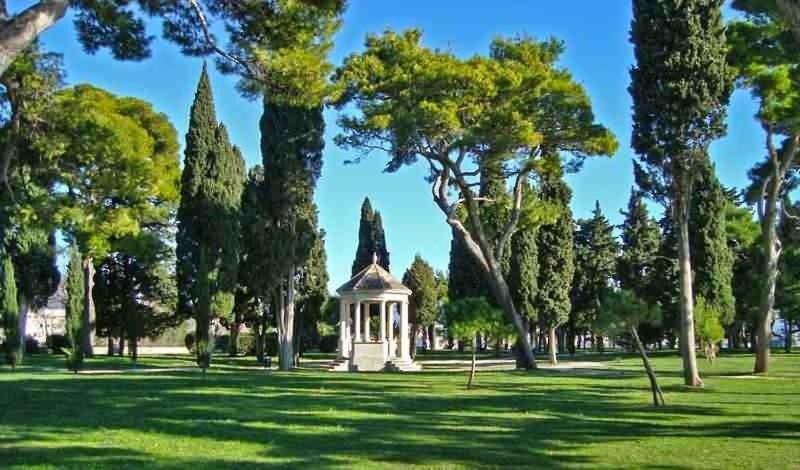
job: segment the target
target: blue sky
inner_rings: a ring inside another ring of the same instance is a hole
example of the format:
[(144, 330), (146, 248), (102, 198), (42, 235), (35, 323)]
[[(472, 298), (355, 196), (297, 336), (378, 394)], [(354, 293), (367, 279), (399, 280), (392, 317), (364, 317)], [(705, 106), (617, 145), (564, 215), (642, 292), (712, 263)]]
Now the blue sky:
[[(627, 36), (632, 11), (628, 0), (591, 1), (587, 0), (495, 0), (491, 2), (476, 0), (350, 0), (331, 60), (337, 65), (349, 53), (360, 50), (367, 33), (392, 29), (421, 28), (426, 45), (449, 49), (460, 55), (484, 54), (493, 37), (525, 34), (540, 38), (555, 37), (565, 41), (566, 51), (561, 62), (588, 91), (598, 120), (615, 132), (622, 146), (615, 156), (588, 161), (579, 173), (568, 177), (574, 193), (572, 206), (576, 217), (587, 217), (597, 201), (613, 223), (619, 223), (633, 182), (630, 150), (631, 102), (627, 89), (633, 54)], [(316, 195), (322, 226), (328, 234), (326, 242), (331, 290), (347, 280), (356, 246), (359, 208), (366, 195), (382, 213), (392, 259), (392, 272), (399, 278), (418, 252), (437, 269), (447, 269), (450, 238), (448, 226), (432, 201), (422, 165), (404, 168), (393, 174), (381, 173), (385, 159), (375, 154), (355, 166), (342, 163), (353, 156), (333, 145), (332, 138), (337, 132), (333, 110), (326, 113), (328, 143), (325, 152), (325, 165)], [(70, 20), (64, 20), (43, 35), (45, 49), (63, 53), (68, 85), (88, 82), (122, 95), (134, 96), (152, 102), (156, 109), (168, 115), (178, 131), (182, 144), (188, 120), (188, 113), (202, 63), (200, 59), (183, 57), (174, 45), (157, 39), (150, 59), (137, 63), (114, 61), (104, 52), (89, 56), (80, 49)], [(746, 92), (737, 91), (729, 108), (729, 135), (712, 146), (712, 154), (720, 178), (724, 185), (740, 187), (746, 184), (746, 172), (763, 154), (763, 134), (753, 119), (756, 105)], [(211, 73), (218, 118), (228, 126), (232, 141), (242, 149), (249, 166), (260, 163), (258, 122), (261, 103), (245, 100), (235, 90), (235, 77)], [(155, 24), (150, 34), (160, 35)]]

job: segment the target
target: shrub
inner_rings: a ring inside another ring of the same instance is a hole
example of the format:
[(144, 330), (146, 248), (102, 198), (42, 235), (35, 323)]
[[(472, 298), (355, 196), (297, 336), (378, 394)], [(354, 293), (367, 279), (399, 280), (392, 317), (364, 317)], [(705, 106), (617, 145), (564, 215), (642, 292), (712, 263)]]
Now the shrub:
[(51, 334), (46, 339), (46, 344), (49, 349), (55, 354), (61, 354), (63, 350), (71, 347), (70, 341), (65, 335), (59, 334)]
[(256, 345), (256, 339), (254, 335), (250, 334), (239, 334), (239, 352), (245, 355), (251, 356), (255, 355)]
[(338, 335), (329, 334), (321, 337), (319, 347), (320, 352), (325, 353), (330, 353), (335, 352), (338, 346)]
[(184, 340), (184, 344), (188, 351), (193, 354), (195, 353), (195, 345), (196, 341), (195, 338), (195, 334), (190, 332), (185, 335)]

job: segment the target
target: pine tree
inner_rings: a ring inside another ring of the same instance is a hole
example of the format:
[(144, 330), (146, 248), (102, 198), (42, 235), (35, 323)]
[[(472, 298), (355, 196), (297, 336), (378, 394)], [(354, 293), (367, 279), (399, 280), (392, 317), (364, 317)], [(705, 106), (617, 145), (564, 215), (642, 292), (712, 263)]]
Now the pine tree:
[(723, 188), (714, 173), (714, 169), (710, 162), (698, 166), (697, 177), (692, 197), (692, 207), (690, 213), (690, 245), (694, 282), (695, 298), (703, 297), (710, 307), (709, 311), (720, 313), (721, 317), (717, 319), (723, 326), (731, 323), (735, 315), (735, 302), (732, 290), (734, 256), (727, 243), (726, 222), (726, 210), (729, 203)]
[(12, 370), (16, 368), (19, 357), (18, 353), (22, 339), (20, 336), (19, 319), (19, 309), (17, 299), (17, 291), (14, 270), (14, 266), (10, 256), (4, 254), (2, 262), (2, 285), (0, 285), (0, 314), (2, 317), (5, 335), (5, 353), (6, 361), (12, 368)]
[(290, 370), (294, 365), (295, 310), (297, 299), (297, 273), (307, 262), (320, 235), (316, 225), (316, 207), (313, 201), (313, 195), (316, 182), (321, 172), (324, 126), (321, 106), (313, 108), (274, 103), (265, 98), (264, 109), (260, 124), (262, 157), (264, 170), (264, 202), (259, 206), (266, 211), (262, 216), (266, 225), (267, 252), (265, 259), (274, 278), (273, 282), (279, 341), (279, 367), (283, 370)]
[(239, 210), (245, 177), (244, 161), (238, 149), (230, 144), (225, 127), (217, 123), (210, 82), (204, 64), (190, 115), (189, 128), (186, 137), (185, 157), (181, 189), (181, 204), (178, 211), (177, 257), (179, 296), (178, 313), (195, 318), (198, 364), (204, 369), (209, 365), (211, 343), (209, 327), (213, 316), (229, 315), (233, 307), (233, 294), (238, 270)]
[(621, 251), (617, 263), (617, 279), (621, 288), (630, 291), (639, 298), (655, 305), (650, 286), (652, 274), (655, 270), (655, 263), (657, 258), (661, 240), (660, 232), (657, 223), (649, 217), (648, 211), (640, 191), (632, 189), (627, 210), (621, 212), (625, 217), (621, 229)]
[[(603, 297), (608, 290), (615, 275), (618, 246), (613, 234), (613, 228), (602, 212), (599, 203), (597, 202), (591, 218), (578, 221), (574, 236), (575, 273), (572, 285), (572, 307), (569, 320), (570, 332), (570, 338), (574, 339), (574, 332), (589, 329), (597, 317), (598, 309)], [(597, 349), (602, 349), (602, 337), (598, 337), (596, 343)], [(569, 343), (574, 344), (574, 340)]]
[(84, 288), (84, 274), (82, 256), (77, 247), (71, 246), (67, 268), (66, 291), (67, 302), (65, 308), (65, 331), (71, 348), (66, 352), (68, 369), (76, 372), (82, 367), (84, 355), (82, 348), (83, 329), (85, 328), (83, 316)]
[(540, 228), (537, 238), (538, 263), (539, 269), (537, 303), (540, 324), (549, 331), (549, 356), (552, 363), (556, 363), (556, 328), (568, 320), (571, 308), (570, 291), (574, 275), (573, 230), (572, 213), (569, 206), (572, 193), (559, 172), (542, 179), (540, 190), (540, 198), (558, 207), (559, 213), (555, 221)]
[[(627, 211), (620, 211), (625, 218), (621, 227), (621, 249), (617, 261), (616, 278), (621, 289), (629, 291), (637, 298), (651, 305), (655, 305), (662, 299), (663, 291), (655, 282), (665, 275), (659, 268), (659, 251), (661, 247), (661, 235), (657, 222), (650, 218), (647, 207), (644, 202), (642, 192), (632, 188)], [(658, 324), (644, 320), (637, 324), (637, 332), (646, 344), (663, 338), (662, 318), (658, 318)], [(672, 272), (673, 262), (667, 268)]]
[(702, 386), (696, 363), (693, 312), (692, 271), (689, 236), (689, 218), (694, 179), (699, 164), (706, 160), (709, 145), (725, 133), (725, 114), (733, 83), (726, 59), (725, 27), (721, 9), (724, 0), (634, 0), (631, 34), (636, 63), (631, 72), (630, 92), (633, 99), (633, 126), (632, 145), (639, 157), (635, 167), (638, 186), (671, 209), (677, 233), (681, 295), (681, 346), (685, 384), (691, 386)]

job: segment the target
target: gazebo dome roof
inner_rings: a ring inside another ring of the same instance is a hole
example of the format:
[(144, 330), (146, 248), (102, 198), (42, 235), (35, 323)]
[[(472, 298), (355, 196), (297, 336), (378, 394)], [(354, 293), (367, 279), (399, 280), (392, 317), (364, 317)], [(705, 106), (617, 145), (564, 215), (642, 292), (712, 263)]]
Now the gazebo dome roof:
[(373, 263), (359, 272), (343, 285), (337, 289), (337, 293), (352, 293), (362, 291), (385, 291), (398, 292), (410, 295), (412, 291), (409, 289), (382, 267), (378, 264), (376, 259), (373, 259)]

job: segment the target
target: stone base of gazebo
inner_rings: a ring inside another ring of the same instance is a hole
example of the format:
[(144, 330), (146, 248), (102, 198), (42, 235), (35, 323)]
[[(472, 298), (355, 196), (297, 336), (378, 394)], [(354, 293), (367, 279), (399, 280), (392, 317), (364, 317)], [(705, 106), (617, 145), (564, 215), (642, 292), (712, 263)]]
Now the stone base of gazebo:
[(332, 372), (354, 372), (359, 371), (363, 372), (367, 371), (378, 372), (417, 372), (422, 370), (422, 366), (418, 363), (410, 359), (401, 359), (397, 358), (381, 363), (362, 364), (360, 367), (351, 366), (351, 362), (349, 358), (342, 358), (331, 362), (325, 369)]

